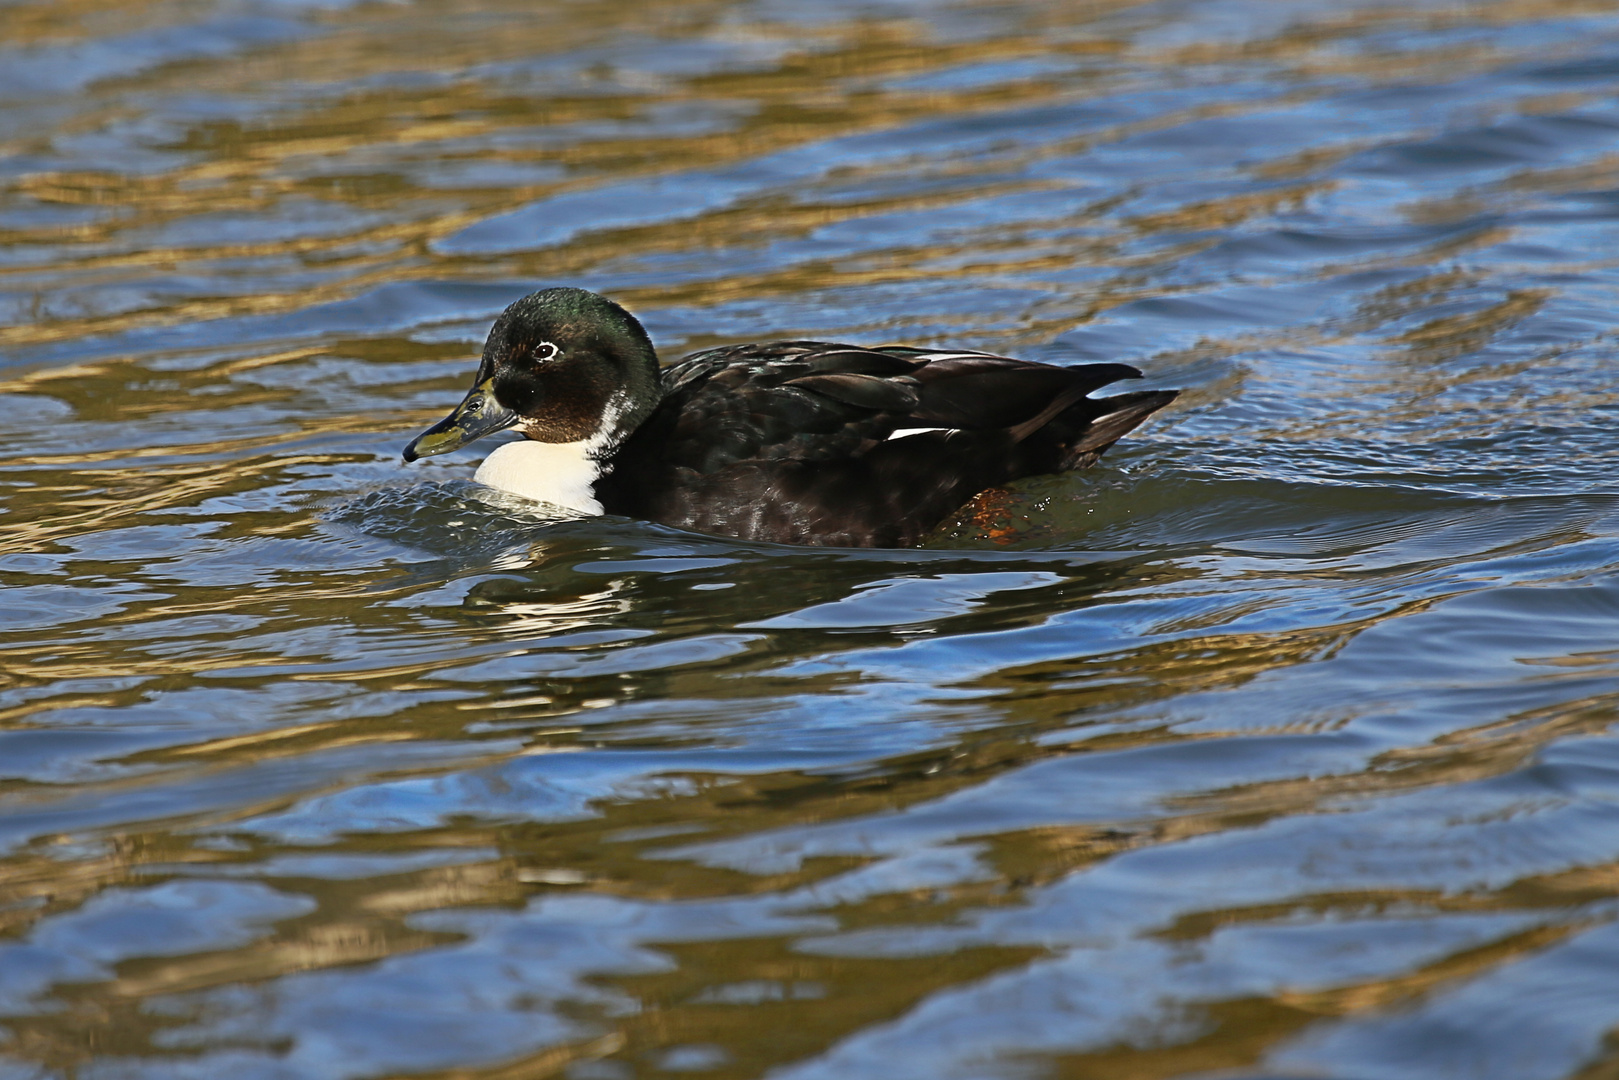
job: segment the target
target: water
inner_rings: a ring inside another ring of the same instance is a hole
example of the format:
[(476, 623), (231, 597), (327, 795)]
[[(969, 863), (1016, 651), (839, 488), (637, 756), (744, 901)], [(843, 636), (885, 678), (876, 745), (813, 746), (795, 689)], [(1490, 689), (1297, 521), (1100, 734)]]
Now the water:
[[(0, 952), (0, 1079), (764, 1077), (1600, 1080), (1619, 1067), (1619, 448), (1619, 16), (1599, 0), (1082, 2), (341, 0), (11, 0), (0, 7)], [(510, 299), (548, 283), (601, 290), (641, 315), (665, 355), (770, 336), (957, 344), (1058, 361), (1129, 361), (1183, 396), (1087, 474), (1041, 479), (918, 551), (862, 552), (745, 545), (617, 519), (559, 523), (471, 484), (473, 453), (403, 467), (402, 444), (459, 399), (487, 324)]]

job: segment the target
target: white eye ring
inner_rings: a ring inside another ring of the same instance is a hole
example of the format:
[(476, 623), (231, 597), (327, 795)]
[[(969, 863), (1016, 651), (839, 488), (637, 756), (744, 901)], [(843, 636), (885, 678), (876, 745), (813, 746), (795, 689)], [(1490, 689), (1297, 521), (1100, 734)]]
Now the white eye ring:
[(535, 360), (544, 362), (553, 359), (560, 353), (560, 349), (554, 344), (548, 341), (543, 341), (534, 346), (531, 354)]

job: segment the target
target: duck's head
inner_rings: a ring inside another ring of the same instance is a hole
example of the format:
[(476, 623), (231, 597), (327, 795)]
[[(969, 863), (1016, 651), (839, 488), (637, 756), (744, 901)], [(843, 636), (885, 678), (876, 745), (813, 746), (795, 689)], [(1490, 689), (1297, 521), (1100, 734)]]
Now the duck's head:
[(533, 293), (507, 307), (490, 330), (472, 390), (450, 415), (415, 438), (402, 452), (406, 462), (455, 450), (484, 435), (514, 427), (533, 440), (550, 443), (585, 443), (592, 454), (604, 455), (631, 433), (657, 406), (660, 394), (657, 354), (640, 323), (622, 307), (596, 294), (576, 288), (552, 288)]

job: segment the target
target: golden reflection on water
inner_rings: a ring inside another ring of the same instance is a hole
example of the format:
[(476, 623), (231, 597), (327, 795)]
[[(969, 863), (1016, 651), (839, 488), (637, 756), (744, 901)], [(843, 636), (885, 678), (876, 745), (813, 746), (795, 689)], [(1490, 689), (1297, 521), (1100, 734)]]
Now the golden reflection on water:
[[(0, 328), (0, 344), (18, 347), (153, 326), (308, 309), (389, 282), (467, 276), (564, 280), (628, 255), (739, 247), (898, 209), (936, 208), (997, 191), (992, 177), (1011, 164), (997, 156), (954, 163), (946, 174), (957, 180), (987, 173), (988, 185), (945, 194), (848, 202), (731, 207), (664, 224), (591, 231), (581, 243), (502, 255), (452, 256), (433, 248), (468, 225), (547, 197), (632, 177), (718, 169), (780, 150), (937, 116), (961, 117), (1064, 100), (1075, 92), (1070, 79), (1039, 78), (954, 90), (886, 86), (899, 78), (1030, 56), (1113, 55), (1128, 47), (1082, 27), (1128, 5), (1058, 5), (1026, 13), (1032, 32), (955, 43), (935, 41), (924, 24), (905, 20), (820, 23), (807, 43), (798, 27), (751, 24), (746, 28), (780, 54), (755, 70), (660, 77), (650, 90), (509, 96), (480, 67), (557, 55), (619, 35), (707, 28), (728, 6), (676, 3), (593, 12), (572, 4), (539, 16), (529, 5), (449, 4), (450, 33), (423, 3), (394, 14), (370, 5), (335, 20), (334, 32), (287, 46), (272, 46), (230, 64), (157, 68), (137, 84), (143, 94), (329, 85), (337, 72), (346, 80), (376, 80), (427, 69), (461, 74), (450, 81), (311, 95), (292, 108), (248, 121), (196, 121), (164, 147), (185, 162), (160, 173), (25, 173), (10, 190), (44, 205), (110, 208), (79, 225), (0, 230), (0, 244), (46, 253), (54, 276), (141, 274), (154, 266), (231, 281), (264, 261), (303, 263), (318, 279), (295, 292), (248, 289), (113, 312), (61, 311), (64, 297), (41, 294), (39, 315)], [(1335, 43), (1357, 38), (1380, 21), (1407, 20), (1404, 10), (1360, 8), (1345, 16), (1237, 47), (1212, 43), (1157, 54), (1132, 51), (1132, 62), (1165, 68), (1256, 59), (1283, 60), (1298, 78), (1324, 76), (1323, 61), (1346, 65)], [(625, 291), (629, 301), (679, 303), (694, 297), (766, 297), (816, 284), (888, 281), (956, 252), (926, 247), (871, 270), (810, 264), (759, 276)], [(199, 214), (270, 215), (297, 199), (338, 206), (367, 223), (317, 235), (281, 235), (256, 243), (192, 240), (182, 245), (153, 243), (167, 225)], [(1226, 229), (1321, 189), (1307, 183), (1297, 189), (1220, 198), (1136, 221), (1145, 233)], [(591, 136), (592, 125), (633, 123), (649, 109), (683, 103), (746, 102), (723, 131)], [(427, 186), (388, 161), (562, 171), (556, 179), (494, 185)], [(1241, 106), (1223, 105), (1168, 112), (1071, 140), (1044, 142), (1033, 153), (1055, 157)], [(1456, 20), (1534, 20), (1604, 9), (1594, 4), (1473, 5), (1424, 14), (1437, 25)], [(1482, 49), (1461, 55), (1423, 54), (1422, 77), (1448, 80), (1501, 65), (1502, 56)], [(1362, 52), (1348, 73), (1369, 84), (1411, 79), (1409, 60)], [(1129, 233), (1078, 252), (1066, 244), (1050, 256), (1053, 264), (1131, 265), (1117, 249)], [(101, 115), (90, 109), (78, 121), (90, 129), (113, 122), (136, 85), (115, 83)], [(559, 145), (502, 145), (503, 132), (580, 131)], [(1009, 266), (1023, 267), (1030, 254), (1014, 237), (999, 238)], [(0, 278), (42, 273), (44, 263), (23, 261), (0, 268)], [(1140, 295), (1122, 283), (1114, 304)], [(497, 33), (478, 22), (504, 13)]]
[[(109, 982), (82, 987), (65, 1012), (13, 1023), (15, 1051), (62, 1069), (121, 1045), (138, 1054), (165, 1022), (138, 1009), (140, 999), (379, 959), (444, 943), (445, 937), (410, 929), (409, 914), (465, 905), (518, 905), (566, 867), (570, 888), (663, 901), (800, 890), (860, 864), (845, 858), (811, 859), (793, 873), (744, 874), (682, 861), (647, 860), (668, 838), (624, 839), (650, 822), (695, 828), (704, 840), (893, 813), (1072, 751), (1069, 746), (1042, 747), (1035, 736), (1070, 727), (1074, 703), (1049, 693), (997, 695), (1005, 718), (992, 732), (944, 751), (889, 761), (882, 777), (850, 782), (783, 772), (696, 786), (691, 794), (598, 807), (602, 815), (587, 822), (445, 829), (359, 839), (354, 852), (467, 849), (500, 853), (468, 864), (341, 882), (306, 877), (289, 883), (319, 903), (313, 915), (281, 923), (271, 937), (226, 953), (139, 962)], [(904, 959), (807, 956), (779, 943), (751, 939), (666, 947), (678, 965), (668, 974), (613, 979), (647, 1010), (637, 1019), (617, 1023), (610, 1051), (634, 1054), (656, 1046), (721, 1039), (736, 1057), (730, 1075), (746, 1075), (823, 1050), (839, 1038), (947, 988), (1025, 965), (1041, 950), (989, 947)], [(1334, 779), (1291, 780), (1182, 800), (1173, 816), (1134, 830), (1046, 827), (989, 836), (995, 879), (949, 889), (891, 893), (833, 909), (846, 929), (952, 921), (964, 910), (1018, 904), (1022, 895), (1124, 851), (1252, 825), (1265, 818), (1314, 813), (1345, 795), (1458, 782), (1506, 773), (1549, 739), (1605, 730), (1613, 711), (1584, 709), (1564, 718), (1517, 718), (1496, 737), (1465, 731), (1373, 764), (1375, 771)], [(1145, 1053), (1118, 1051), (1072, 1059), (1069, 1069), (1119, 1068), (1131, 1075), (1172, 1076), (1188, 1068), (1243, 1063), (1311, 1018), (1378, 1008), (1470, 973), (1506, 964), (1579, 930), (1562, 923), (1515, 935), (1396, 978), (1330, 991), (1214, 1007), (1219, 1036)], [(124, 833), (108, 855), (66, 863), (34, 855), (8, 859), (0, 899), (13, 935), (110, 887), (148, 883), (180, 871), (254, 864), (269, 853), (255, 848), (236, 855), (199, 849), (161, 825)], [(1125, 686), (1089, 691), (1085, 709), (1099, 712), (1098, 692), (1135, 699), (1220, 690), (1323, 652), (1321, 639), (1257, 636), (1242, 644), (1183, 640), (1171, 655), (1110, 658), (1112, 671), (1132, 674)], [(1194, 938), (1231, 923), (1390, 905), (1473, 911), (1567, 906), (1569, 886), (1604, 896), (1619, 868), (1593, 868), (1457, 898), (1411, 892), (1294, 899), (1284, 908), (1204, 913), (1167, 933)], [(370, 720), (307, 725), (200, 743), (128, 761), (136, 766), (177, 758), (205, 760), (207, 769), (238, 767), (355, 743), (461, 736), (464, 719), (452, 710), (415, 711), (406, 732)], [(1087, 740), (1076, 749), (1104, 753), (1181, 737), (1150, 727), (1128, 736)], [(759, 986), (764, 999), (744, 1010), (702, 997), (714, 984)], [(236, 806), (232, 816), (258, 816), (285, 803)], [(516, 1065), (452, 1075), (526, 1075)], [(99, 785), (101, 799), (148, 780)], [(577, 728), (543, 740), (566, 750)], [(776, 1012), (792, 1020), (790, 1037), (774, 1029)], [(1029, 681), (1033, 672), (1008, 673), (1014, 686)], [(562, 1060), (548, 1050), (532, 1066)], [(1192, 661), (1211, 661), (1205, 677)]]
[[(1246, 630), (1294, 590), (1347, 580), (1434, 581), (1455, 559), (1449, 551), (1404, 556), (1396, 568), (1328, 564), (1252, 572), (1253, 592), (1214, 540), (1167, 557), (1147, 543), (962, 617), (986, 638), (1148, 596), (1182, 602), (1138, 619), (1139, 642), (939, 678), (927, 705), (944, 718), (970, 694), (975, 723), (941, 730), (935, 746), (876, 755), (861, 769), (668, 767), (655, 793), (590, 799), (591, 816), (546, 821), (447, 813), (437, 826), (339, 830), (322, 855), (429, 857), (429, 864), (344, 878), (274, 867), (306, 850), (261, 829), (261, 820), (376, 781), (440, 780), (537, 756), (739, 745), (724, 720), (767, 723), (782, 700), (844, 701), (879, 680), (848, 658), (954, 629), (759, 629), (767, 620), (843, 600), (886, 572), (876, 564), (805, 564), (784, 575), (769, 558), (726, 552), (714, 593), (687, 592), (675, 570), (585, 576), (577, 567), (641, 554), (603, 541), (538, 540), (475, 567), (500, 574), (415, 618), (403, 604), (466, 570), (454, 564), (430, 582), (398, 551), (327, 566), (268, 556), (249, 581), (194, 578), (199, 549), (80, 552), (72, 543), (113, 529), (209, 525), (210, 551), (237, 555), (257, 544), (337, 545), (325, 505), (294, 491), (303, 478), (372, 468), (354, 488), (399, 481), (376, 464), (383, 431), (419, 427), (462, 382), (476, 332), (437, 338), (415, 320), (299, 337), (315, 310), (411, 283), (519, 284), (624, 272), (620, 300), (658, 314), (924, 283), (1042, 289), (1018, 315), (989, 326), (970, 303), (936, 314), (850, 309), (833, 320), (850, 337), (957, 331), (991, 347), (1037, 347), (1139, 302), (1201, 296), (1209, 283), (1152, 271), (1210, 254), (1249, 229), (1348, 197), (1337, 166), (1380, 145), (1375, 133), (1322, 146), (1283, 141), (1242, 168), (1273, 187), (1198, 190), (1143, 202), (1033, 169), (1188, 125), (1321, 102), (1340, 78), (1372, 91), (1484, 78), (1518, 61), (1503, 36), (1405, 51), (1358, 46), (1384, 30), (1419, 35), (1609, 14), (1607, 3), (1538, 1), (1330, 10), (1246, 38), (1140, 45), (1139, 31), (1168, 17), (1127, 1), (1008, 5), (998, 30), (948, 36), (920, 16), (761, 21), (740, 4), (667, 1), (629, 5), (447, 2), (334, 7), (311, 17), (317, 32), (221, 59), (187, 57), (92, 83), (59, 128), (8, 139), (8, 159), (159, 115), (138, 148), (163, 166), (104, 164), (7, 173), (0, 203), (72, 215), (0, 226), (0, 285), (14, 295), (0, 345), (19, 358), (0, 391), (68, 407), (75, 439), (52, 441), (48, 419), (6, 461), (6, 554), (62, 556), (76, 583), (120, 597), (115, 607), (72, 627), (0, 634), (0, 689), (43, 693), (0, 709), (0, 732), (53, 732), (60, 716), (135, 709), (165, 695), (294, 687), (328, 706), (174, 721), (150, 746), (83, 759), (80, 776), (0, 779), (7, 815), (79, 813), (0, 858), (0, 940), (17, 941), (103, 896), (173, 881), (252, 878), (313, 903), (244, 944), (118, 961), (107, 976), (53, 984), (47, 1009), (5, 1018), (6, 1054), (64, 1076), (119, 1058), (170, 1061), (173, 998), (373, 965), (462, 940), (414, 917), (454, 909), (517, 911), (541, 896), (592, 895), (663, 905), (804, 893), (843, 931), (963, 926), (986, 911), (1013, 911), (1119, 857), (1517, 773), (1556, 741), (1603, 736), (1615, 718), (1612, 692), (1570, 693), (1370, 754), (1359, 768), (1179, 788), (1137, 814), (956, 830), (954, 842), (981, 845), (983, 877), (840, 897), (833, 886), (881, 857), (846, 850), (748, 870), (669, 853), (679, 847), (884, 822), (1081, 758), (1261, 738), (1329, 738), (1385, 705), (1361, 700), (1242, 710), (1342, 661), (1348, 645), (1442, 608), (1450, 593), (1412, 594), (1299, 626)], [(1422, 444), (1498, 426), (1464, 391), (1523, 375), (1551, 353), (1470, 362), (1549, 309), (1550, 289), (1493, 287), (1468, 261), (1513, 239), (1510, 227), (1468, 224), (1497, 201), (1613, 187), (1619, 154), (1447, 190), (1398, 208), (1398, 224), (1433, 229), (1413, 244), (1325, 257), (1301, 278), (1420, 269), (1309, 325), (1259, 318), (1165, 348), (1161, 363), (1221, 370), (1186, 396), (1189, 409), (1266, 386), (1236, 355), (1377, 343), (1334, 367), (1313, 408), (1272, 418), (1265, 441), (1313, 446), (1345, 438), (1378, 402), (1378, 439)], [(636, 1009), (576, 1007), (599, 1032), (497, 1062), (417, 1075), (490, 1079), (553, 1076), (595, 1058), (643, 1064), (667, 1046), (721, 1044), (730, 1056), (706, 1074), (744, 1078), (803, 1061), (949, 994), (1060, 957), (1069, 945), (981, 941), (912, 954), (815, 953), (786, 933), (655, 943), (666, 968), (592, 974)], [(1298, 890), (1283, 902), (1200, 909), (1156, 933), (1191, 949), (1227, 928), (1397, 913), (1529, 913), (1542, 921), (1379, 977), (1205, 1001), (1193, 1032), (1037, 1057), (1054, 1076), (1161, 1077), (1252, 1067), (1317, 1021), (1391, 1010), (1538, 955), (1609, 916), (1560, 914), (1613, 899), (1619, 861), (1599, 861), (1453, 892), (1426, 886)], [(708, 175), (933, 121), (970, 125), (1150, 89), (1183, 73), (1265, 63), (1283, 94), (1176, 102), (1076, 134), (991, 140), (959, 155), (862, 158), (692, 211), (585, 227), (552, 243), (458, 250), (456, 238), (541, 202), (659, 178)], [(5, 46), (50, 48), (189, 23), (206, 3), (140, 6), (66, 0), (7, 8)], [(724, 67), (602, 60), (536, 90), (502, 68), (563, 61), (633, 39), (746, 47), (752, 60)], [(263, 317), (288, 320), (256, 339), (176, 348), (123, 345), (137, 332)], [(952, 227), (909, 229), (866, 251), (766, 255), (903, 214)], [(1467, 556), (1503, 559), (1605, 536), (1590, 521), (1482, 542)], [(1520, 393), (1515, 407), (1572, 416), (1613, 401), (1613, 387), (1589, 383)], [(1366, 550), (1471, 524), (1433, 512), (1349, 529)], [(456, 665), (560, 656), (573, 663), (471, 682), (445, 676)], [(1527, 659), (1571, 680), (1612, 676), (1611, 654)], [(705, 645), (718, 626), (731, 635), (723, 649), (663, 663), (614, 663), (638, 649)], [(1574, 91), (1513, 98), (1517, 114), (1585, 109), (1603, 95)], [(978, 203), (1068, 196), (1032, 218), (974, 217)], [(1022, 76), (951, 80), (958, 68), (1048, 60)], [(671, 336), (691, 347), (733, 340), (732, 330), (678, 324)], [(178, 103), (213, 96), (259, 104), (226, 116)], [(164, 635), (168, 623), (225, 616), (246, 621)], [(1570, 259), (1570, 273), (1612, 269), (1609, 258)], [(949, 569), (925, 559), (892, 572), (922, 577)], [(328, 773), (315, 765), (359, 749), (358, 764)], [(149, 811), (95, 818), (152, 794)], [(398, 699), (345, 713), (365, 693)], [(672, 702), (654, 724), (634, 706)]]

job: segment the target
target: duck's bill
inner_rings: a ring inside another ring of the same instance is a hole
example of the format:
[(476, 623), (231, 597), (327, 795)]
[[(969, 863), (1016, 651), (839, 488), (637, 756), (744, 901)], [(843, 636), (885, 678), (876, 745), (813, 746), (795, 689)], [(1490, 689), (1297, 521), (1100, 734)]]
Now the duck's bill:
[(404, 448), (403, 457), (406, 462), (453, 451), (485, 435), (513, 426), (521, 417), (499, 404), (493, 393), (493, 379), (479, 382), (449, 416), (420, 434)]

